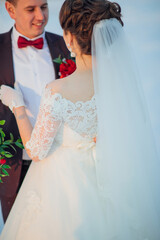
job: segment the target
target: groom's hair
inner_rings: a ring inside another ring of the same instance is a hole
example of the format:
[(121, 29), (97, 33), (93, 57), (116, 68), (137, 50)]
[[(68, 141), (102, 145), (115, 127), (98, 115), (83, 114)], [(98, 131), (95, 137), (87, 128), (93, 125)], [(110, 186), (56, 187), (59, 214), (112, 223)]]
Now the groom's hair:
[(18, 0), (6, 0), (6, 2), (8, 2), (14, 5), (15, 7), (16, 5)]

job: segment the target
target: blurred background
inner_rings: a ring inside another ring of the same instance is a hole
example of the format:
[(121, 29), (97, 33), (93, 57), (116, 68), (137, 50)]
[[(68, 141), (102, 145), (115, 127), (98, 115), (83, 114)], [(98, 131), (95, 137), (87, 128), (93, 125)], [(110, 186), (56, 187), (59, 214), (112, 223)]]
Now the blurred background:
[[(122, 9), (123, 18), (124, 24), (124, 28), (127, 34), (131, 44), (135, 57), (141, 78), (142, 85), (146, 99), (150, 116), (156, 144), (159, 155), (160, 157), (160, 0), (116, 0), (120, 5)], [(57, 33), (62, 35), (62, 31), (59, 24), (58, 15), (60, 8), (64, 0), (48, 0), (50, 15), (49, 21), (47, 25), (46, 30)], [(8, 31), (14, 23), (9, 17), (7, 12), (5, 10), (4, 4), (5, 0), (0, 0), (0, 33)], [(2, 217), (0, 211), (0, 233), (4, 225), (3, 224)]]

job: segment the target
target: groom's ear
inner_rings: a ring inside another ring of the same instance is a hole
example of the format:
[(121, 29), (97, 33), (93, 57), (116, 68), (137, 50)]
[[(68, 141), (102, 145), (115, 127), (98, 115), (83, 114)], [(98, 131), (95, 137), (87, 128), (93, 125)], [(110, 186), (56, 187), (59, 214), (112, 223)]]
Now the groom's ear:
[(15, 20), (16, 16), (15, 6), (11, 3), (7, 1), (5, 3), (5, 7), (8, 13), (13, 20)]

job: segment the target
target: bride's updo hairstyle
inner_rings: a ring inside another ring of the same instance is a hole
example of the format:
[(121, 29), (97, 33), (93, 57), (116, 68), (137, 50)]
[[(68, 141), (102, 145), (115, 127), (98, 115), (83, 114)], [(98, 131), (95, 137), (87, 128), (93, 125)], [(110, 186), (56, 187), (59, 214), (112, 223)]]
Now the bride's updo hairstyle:
[(65, 0), (61, 8), (59, 16), (61, 26), (65, 33), (67, 34), (68, 31), (75, 36), (78, 43), (81, 49), (82, 53), (82, 54), (91, 55), (91, 38), (94, 24), (104, 19), (116, 18), (121, 24), (123, 27), (123, 23), (121, 19), (121, 9), (119, 5), (119, 4), (113, 2), (113, 3), (106, 0)]

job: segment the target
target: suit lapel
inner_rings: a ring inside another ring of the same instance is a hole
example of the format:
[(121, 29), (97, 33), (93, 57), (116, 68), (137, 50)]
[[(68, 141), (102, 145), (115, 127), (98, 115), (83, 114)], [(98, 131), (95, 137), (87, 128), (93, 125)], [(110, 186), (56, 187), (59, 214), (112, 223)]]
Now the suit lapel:
[(1, 33), (0, 40), (0, 84), (4, 84), (4, 83), (8, 85), (13, 86), (15, 81), (14, 75), (13, 62), (12, 47), (11, 40), (11, 36), (12, 28), (8, 33), (2, 34)]
[[(12, 28), (8, 33), (2, 34), (0, 34), (0, 85), (5, 83), (6, 84), (10, 86), (14, 86), (15, 79), (14, 75), (13, 58), (12, 49), (11, 36)], [(59, 46), (59, 41), (55, 40), (54, 37), (47, 32), (45, 34), (48, 45), (50, 52), (52, 60), (53, 60), (59, 56), (59, 55), (62, 51)], [(59, 64), (53, 62), (53, 64), (55, 71), (56, 78), (59, 78), (59, 74), (58, 76), (59, 70)]]
[(49, 35), (50, 34), (46, 32), (45, 34), (48, 45), (50, 52), (53, 63), (54, 69), (55, 69), (56, 79), (59, 78), (59, 74), (58, 76), (59, 70), (59, 64), (55, 63), (53, 60), (59, 56), (60, 52), (59, 47), (57, 43), (58, 42), (54, 40), (54, 38)]

